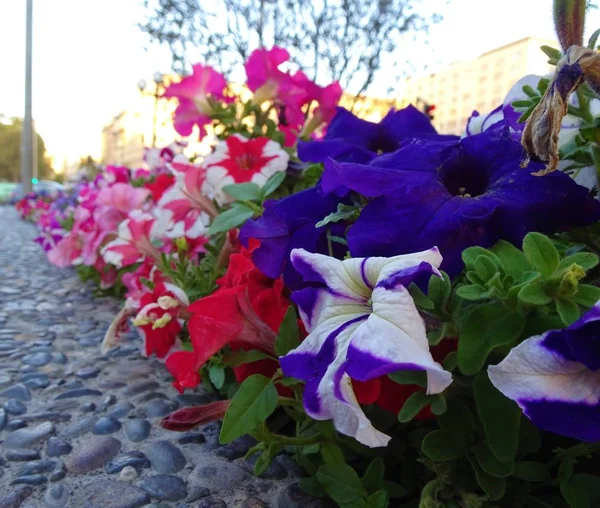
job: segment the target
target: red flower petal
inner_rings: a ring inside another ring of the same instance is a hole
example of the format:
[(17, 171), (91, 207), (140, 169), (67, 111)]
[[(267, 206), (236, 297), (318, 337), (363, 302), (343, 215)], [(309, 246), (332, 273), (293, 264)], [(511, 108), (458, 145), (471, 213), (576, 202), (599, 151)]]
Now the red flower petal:
[(201, 425), (223, 418), (232, 401), (229, 400), (215, 402), (201, 406), (183, 408), (170, 414), (161, 421), (161, 426), (168, 430), (182, 432), (189, 430), (196, 426)]

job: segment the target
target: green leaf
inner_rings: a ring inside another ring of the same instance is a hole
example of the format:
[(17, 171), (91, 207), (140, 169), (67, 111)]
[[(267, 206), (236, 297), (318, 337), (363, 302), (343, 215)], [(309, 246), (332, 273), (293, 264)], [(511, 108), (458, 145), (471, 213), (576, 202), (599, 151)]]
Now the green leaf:
[(318, 481), (315, 477), (310, 477), (306, 478), (301, 478), (299, 481), (299, 487), (311, 496), (316, 497), (322, 497), (326, 496), (326, 492)]
[(279, 329), (275, 344), (275, 351), (278, 356), (283, 356), (293, 349), (294, 349), (300, 344), (300, 340), (297, 315), (294, 306), (289, 306)]
[(220, 436), (221, 443), (228, 443), (252, 431), (272, 414), (276, 407), (278, 395), (272, 380), (262, 375), (256, 374), (247, 378), (242, 384), (235, 395), (223, 420)]
[(390, 498), (400, 498), (408, 495), (408, 490), (398, 483), (393, 481), (383, 480), (383, 488), (387, 491)]
[(484, 492), (489, 496), (490, 500), (498, 500), (503, 498), (506, 491), (506, 478), (500, 478), (492, 476), (481, 470), (476, 470), (476, 478), (478, 483)]
[(442, 277), (432, 276), (429, 281), (428, 288), (428, 297), (434, 303), (437, 310), (443, 310), (446, 306), (451, 293), (451, 284), (449, 276), (445, 272), (441, 271)]
[(474, 262), (474, 269), (477, 274), (482, 280), (486, 282), (490, 280), (499, 271), (497, 266), (494, 262), (490, 257), (483, 255), (479, 255)]
[(535, 271), (539, 271), (543, 277), (548, 277), (555, 271), (559, 264), (559, 254), (550, 239), (544, 235), (536, 232), (531, 232), (526, 235), (523, 241), (523, 250), (526, 258)]
[(285, 170), (281, 172), (277, 172), (270, 177), (262, 188), (262, 197), (263, 199), (270, 195), (277, 190), (284, 181), (286, 176)]
[(564, 480), (560, 482), (560, 490), (563, 497), (567, 503), (571, 508), (591, 508), (590, 499), (588, 493), (584, 486), (573, 479), (568, 480)]
[(517, 123), (523, 123), (527, 121), (527, 120), (531, 115), (535, 109), (537, 105), (538, 104), (534, 104), (528, 108), (517, 120)]
[(519, 437), (519, 456), (524, 457), (537, 452), (541, 449), (541, 438), (539, 429), (533, 425), (528, 418), (522, 418), (521, 421)]
[[(522, 100), (516, 100), (511, 103), (512, 107), (518, 110), (520, 110), (524, 108), (526, 109), (530, 107), (533, 101), (526, 99)], [(537, 95), (536, 93), (536, 97), (540, 97)], [(531, 90), (534, 90), (531, 88), (530, 86)]]
[(584, 473), (578, 473), (573, 476), (572, 480), (575, 484), (584, 488), (587, 492), (591, 501), (596, 502), (600, 501), (600, 478), (596, 476), (590, 474)]
[(463, 251), (461, 256), (466, 266), (470, 269), (475, 269), (475, 264), (477, 259), (481, 256), (487, 258), (492, 261), (498, 270), (502, 269), (502, 263), (496, 254), (490, 250), (477, 246), (467, 248)]
[(538, 98), (540, 97), (538, 92), (529, 85), (524, 85), (523, 88), (522, 87), (524, 93), (528, 96), (532, 98)]
[(600, 35), (600, 28), (593, 33), (588, 42), (588, 48), (594, 50), (596, 49), (597, 42), (598, 38)]
[(422, 387), (427, 387), (427, 375), (425, 371), (398, 371), (387, 375), (390, 379), (399, 384), (418, 385)]
[(579, 252), (566, 257), (559, 262), (558, 270), (565, 270), (572, 266), (570, 265), (576, 264), (585, 270), (586, 272), (597, 266), (600, 261), (597, 255), (589, 252)]
[(572, 298), (573, 301), (587, 309), (595, 305), (600, 299), (600, 288), (592, 285), (583, 284), (579, 284), (577, 292)]
[(336, 223), (345, 220), (358, 217), (359, 211), (355, 206), (347, 205), (342, 203), (338, 203), (337, 207), (337, 211), (331, 213), (315, 224), (315, 228), (319, 228), (331, 223)]
[(474, 450), (477, 460), (483, 471), (492, 476), (499, 477), (507, 477), (512, 475), (514, 470), (514, 461), (501, 461), (497, 459), (487, 446), (482, 444), (477, 446)]
[(426, 435), (422, 442), (421, 448), (423, 453), (429, 458), (434, 461), (448, 461), (457, 459), (464, 455), (467, 448), (467, 444), (462, 435), (457, 435), (447, 430), (442, 429), (435, 430)]
[(480, 371), (484, 365), (489, 354), (494, 348), (515, 342), (521, 334), (525, 324), (525, 317), (519, 313), (511, 313), (505, 308), (495, 303), (485, 303), (477, 306), (468, 314), (461, 327), (458, 348), (458, 365), (462, 373), (466, 375), (473, 375)]
[(271, 444), (267, 446), (267, 447), (258, 458), (255, 463), (254, 468), (254, 475), (259, 476), (265, 472), (270, 465), (276, 455), (282, 450), (280, 445)]
[(367, 504), (369, 508), (387, 508), (389, 505), (389, 497), (387, 492), (383, 489), (381, 489), (371, 495), (367, 500)]
[(330, 465), (326, 465), (320, 466), (317, 472), (317, 478), (329, 496), (337, 503), (341, 506), (349, 505), (354, 506), (366, 506), (365, 501), (368, 494), (362, 486), (359, 478), (353, 468), (346, 464)]
[(372, 460), (361, 480), (362, 485), (367, 492), (371, 493), (377, 491), (381, 486), (384, 478), (385, 470), (385, 466), (382, 457), (377, 457)]
[(224, 186), (222, 190), (232, 197), (237, 200), (244, 201), (249, 201), (260, 200), (262, 196), (262, 191), (260, 187), (256, 184), (251, 182), (243, 183), (228, 185)]
[(458, 296), (466, 300), (471, 301), (476, 301), (485, 299), (490, 297), (490, 292), (484, 287), (474, 284), (459, 287), (456, 292)]
[(559, 50), (546, 45), (542, 45), (540, 48), (552, 61), (556, 61), (557, 62), (562, 56), (562, 52)]
[(439, 416), (443, 414), (447, 411), (447, 403), (446, 398), (440, 395), (438, 395), (436, 399), (432, 402), (431, 407), (431, 411), (434, 415)]
[(342, 449), (339, 446), (332, 442), (327, 441), (321, 444), (320, 448), (320, 452), (323, 459), (326, 464), (345, 464), (346, 462)]
[(546, 466), (544, 463), (531, 461), (527, 461), (523, 462), (519, 462), (515, 463), (514, 476), (520, 479), (530, 482), (542, 482), (550, 479), (550, 475)]
[(577, 320), (581, 316), (581, 312), (577, 304), (573, 301), (565, 298), (561, 298), (556, 301), (556, 309), (563, 323), (567, 326), (571, 324)]
[(220, 366), (216, 365), (212, 365), (208, 370), (210, 380), (217, 390), (218, 389), (222, 388), (225, 380), (225, 370)]
[(465, 434), (470, 432), (475, 429), (475, 424), (472, 412), (467, 405), (457, 398), (451, 398), (448, 402), (448, 408), (446, 412), (437, 419), (441, 428), (455, 434)]
[(516, 281), (520, 281), (525, 271), (531, 270), (531, 268), (527, 261), (523, 252), (509, 242), (500, 239), (492, 248), (491, 251), (495, 253), (500, 260), (507, 274), (512, 275)]
[(254, 211), (247, 206), (241, 203), (234, 203), (231, 208), (222, 213), (215, 218), (209, 227), (208, 234), (211, 236), (220, 233), (229, 231), (231, 229), (239, 226), (254, 215)]
[(438, 398), (434, 395), (426, 395), (425, 392), (419, 391), (412, 394), (404, 403), (398, 414), (398, 420), (403, 423), (409, 422), (424, 408)]
[(552, 298), (546, 291), (541, 280), (536, 280), (522, 287), (518, 294), (518, 300), (525, 304), (536, 306), (543, 306), (552, 302)]
[(434, 304), (423, 292), (415, 283), (411, 283), (408, 288), (409, 293), (417, 306), (423, 309), (430, 310), (435, 308)]
[(263, 359), (270, 358), (270, 355), (262, 351), (258, 350), (253, 350), (245, 351), (240, 349), (238, 350), (229, 352), (223, 357), (222, 362), (225, 365), (229, 367), (236, 367), (243, 364), (255, 362)]
[(481, 372), (474, 381), (473, 388), (479, 416), (484, 429), (487, 444), (494, 455), (499, 461), (506, 462), (513, 461), (517, 452), (519, 441), (519, 431), (521, 416), (521, 411), (516, 403), (506, 397), (494, 387), (488, 377), (487, 372)]

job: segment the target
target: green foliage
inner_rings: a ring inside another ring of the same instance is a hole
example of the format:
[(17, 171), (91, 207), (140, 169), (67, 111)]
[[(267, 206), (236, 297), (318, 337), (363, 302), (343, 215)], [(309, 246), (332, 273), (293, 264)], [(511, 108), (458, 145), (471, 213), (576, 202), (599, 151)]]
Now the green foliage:
[(298, 318), (295, 310), (293, 306), (290, 306), (287, 311), (281, 324), (279, 330), (275, 343), (275, 351), (278, 356), (283, 356), (300, 344), (300, 337), (298, 323)]
[(239, 227), (247, 220), (253, 217), (255, 213), (255, 210), (246, 204), (237, 202), (228, 209), (216, 217), (212, 222), (207, 233), (212, 236), (217, 234), (226, 232), (233, 228)]
[[(11, 118), (9, 122), (0, 121), (0, 155), (0, 181), (5, 180), (16, 182), (20, 181), (21, 153), (21, 135), (23, 127), (23, 122), (21, 118)], [(45, 179), (52, 179), (54, 174), (49, 161), (46, 155), (46, 149), (44, 141), (39, 134), (36, 134), (37, 157), (38, 165), (38, 177), (40, 180)]]
[(231, 401), (231, 405), (224, 418), (220, 434), (220, 442), (229, 443), (235, 439), (251, 432), (272, 414), (277, 404), (277, 392), (274, 384), (270, 379), (258, 374), (249, 377), (244, 381)]
[(357, 207), (340, 203), (339, 203), (337, 207), (337, 211), (330, 214), (320, 221), (314, 226), (317, 228), (322, 227), (328, 224), (334, 223), (342, 221), (355, 219), (359, 217), (360, 211)]
[(483, 303), (472, 307), (460, 328), (460, 338), (458, 348), (458, 365), (462, 373), (466, 375), (473, 375), (480, 371), (484, 365), (488, 356), (493, 349), (515, 343), (523, 330), (525, 323), (525, 317), (520, 311), (511, 312), (495, 303)]
[(473, 387), (478, 414), (484, 430), (487, 444), (494, 455), (499, 461), (506, 462), (512, 461), (516, 458), (519, 440), (519, 432), (521, 417), (521, 411), (515, 402), (508, 399), (495, 388), (490, 381), (486, 372), (481, 372), (474, 381)]

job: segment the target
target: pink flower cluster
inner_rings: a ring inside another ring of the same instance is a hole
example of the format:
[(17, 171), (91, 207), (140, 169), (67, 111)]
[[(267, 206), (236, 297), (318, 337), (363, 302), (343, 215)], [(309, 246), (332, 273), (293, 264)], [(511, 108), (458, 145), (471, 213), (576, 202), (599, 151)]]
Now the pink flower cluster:
[[(224, 77), (209, 67), (194, 64), (192, 74), (167, 87), (164, 96), (177, 98), (179, 103), (174, 115), (174, 126), (181, 135), (190, 135), (195, 124), (204, 136), (206, 124), (215, 123), (218, 139), (209, 155), (193, 162), (182, 153), (187, 143), (179, 141), (160, 149), (145, 149), (145, 169), (107, 166), (92, 180), (79, 182), (63, 200), (50, 201), (32, 197), (22, 203), (20, 212), (36, 222), (41, 230), (40, 241), (51, 263), (59, 267), (76, 267), (85, 278), (95, 279), (101, 289), (125, 296), (125, 304), (106, 333), (102, 349), (109, 350), (132, 323), (143, 334), (146, 354), (164, 358), (175, 379), (178, 389), (195, 386), (200, 380), (199, 369), (222, 348), (242, 349), (254, 345), (258, 329), (259, 349), (272, 355), (274, 338), (289, 305), (282, 279), (274, 280), (262, 274), (251, 260), (251, 250), (243, 249), (238, 239), (238, 227), (246, 220), (262, 213), (264, 200), (282, 186), (284, 193), (290, 192), (298, 172), (286, 176), (297, 138), (310, 135), (331, 120), (342, 91), (337, 83), (321, 88), (299, 71), (293, 74), (278, 69), (290, 57), (284, 49), (256, 50), (246, 64), (248, 87), (255, 95), (245, 103), (229, 94)], [(272, 359), (235, 372), (242, 379), (261, 368), (273, 374), (277, 364)]]
[[(245, 65), (247, 80), (246, 86), (254, 93), (251, 103), (255, 106), (262, 106), (266, 102), (277, 114), (279, 130), (285, 135), (285, 146), (293, 146), (299, 136), (309, 135), (320, 126), (331, 121), (336, 111), (336, 107), (342, 95), (342, 89), (338, 82), (334, 82), (324, 87), (319, 86), (299, 70), (294, 73), (285, 72), (279, 68), (290, 60), (288, 50), (278, 47), (257, 49), (250, 56)], [(191, 135), (195, 124), (200, 128), (200, 138), (206, 135), (206, 126), (212, 123), (220, 109), (233, 103), (234, 99), (223, 75), (209, 67), (200, 64), (192, 65), (192, 74), (167, 87), (163, 97), (178, 99), (178, 106), (175, 112), (174, 127), (179, 134), (185, 136)]]

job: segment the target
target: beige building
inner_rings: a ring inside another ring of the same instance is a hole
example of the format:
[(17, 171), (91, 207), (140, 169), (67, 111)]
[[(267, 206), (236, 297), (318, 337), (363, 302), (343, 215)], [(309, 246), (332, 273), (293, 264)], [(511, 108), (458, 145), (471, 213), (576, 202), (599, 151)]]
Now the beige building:
[(435, 106), (433, 124), (442, 133), (459, 134), (464, 131), (467, 120), (475, 109), (482, 114), (491, 111), (503, 102), (505, 96), (512, 86), (522, 77), (528, 74), (536, 74), (543, 75), (554, 71), (554, 67), (547, 63), (548, 57), (539, 49), (542, 44), (558, 48), (557, 42), (528, 37), (485, 53), (474, 59), (454, 63), (438, 72), (420, 77), (408, 78), (400, 95), (415, 105), (419, 99)]
[[(148, 80), (146, 89), (141, 93), (138, 101), (130, 110), (124, 111), (115, 116), (110, 123), (102, 129), (102, 140), (101, 163), (106, 164), (124, 165), (133, 168), (144, 167), (144, 147), (153, 147), (153, 138), (155, 138), (154, 146), (158, 148), (164, 147), (178, 140), (186, 140), (188, 144), (184, 152), (187, 156), (204, 155), (208, 154), (215, 139), (212, 135), (210, 126), (206, 127), (208, 135), (200, 142), (198, 129), (196, 126), (193, 132), (188, 138), (184, 138), (177, 133), (173, 126), (173, 114), (177, 104), (176, 100), (159, 99), (155, 107), (155, 99), (154, 95), (156, 85), (152, 80)], [(164, 75), (165, 85), (169, 84), (172, 78)]]

